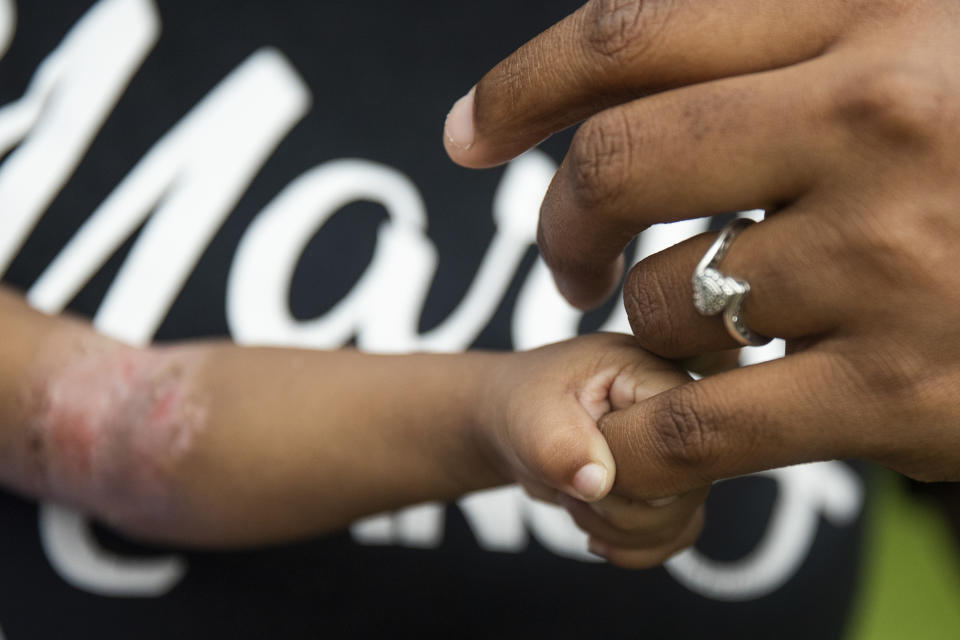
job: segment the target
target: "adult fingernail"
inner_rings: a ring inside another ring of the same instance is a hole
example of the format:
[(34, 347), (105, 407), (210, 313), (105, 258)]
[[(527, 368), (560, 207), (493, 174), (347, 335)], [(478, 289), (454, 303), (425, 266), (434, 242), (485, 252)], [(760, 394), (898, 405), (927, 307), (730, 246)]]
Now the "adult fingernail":
[(474, 99), (475, 91), (473, 87), (468, 93), (456, 102), (447, 117), (445, 125), (445, 136), (450, 145), (460, 150), (469, 150), (473, 145), (475, 136), (474, 119)]
[(653, 507), (658, 508), (667, 506), (676, 502), (681, 497), (677, 496), (669, 496), (665, 497), (647, 500), (647, 504)]
[(602, 497), (606, 490), (607, 470), (602, 466), (595, 463), (591, 463), (584, 466), (576, 473), (572, 482), (573, 487), (583, 500), (590, 501), (596, 500)]

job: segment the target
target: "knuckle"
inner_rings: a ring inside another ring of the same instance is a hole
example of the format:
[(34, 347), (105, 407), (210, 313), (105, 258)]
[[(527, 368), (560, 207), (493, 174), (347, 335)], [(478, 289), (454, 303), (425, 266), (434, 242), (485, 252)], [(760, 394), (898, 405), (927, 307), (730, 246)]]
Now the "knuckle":
[(832, 360), (830, 379), (852, 381), (855, 392), (864, 397), (871, 397), (883, 405), (896, 405), (904, 402), (913, 405), (921, 396), (923, 389), (930, 377), (930, 368), (927, 358), (906, 348), (889, 345), (884, 349), (876, 349), (868, 353), (845, 353)]
[(607, 206), (620, 195), (630, 171), (631, 128), (625, 116), (618, 109), (599, 114), (583, 124), (575, 136), (568, 155), (568, 162), (573, 191), (580, 205), (587, 209)]
[(822, 357), (821, 379), (830, 380), (835, 392), (844, 396), (857, 398), (857, 423), (873, 425), (869, 437), (863, 437), (862, 430), (845, 428), (837, 431), (837, 448), (842, 457), (862, 457), (884, 463), (907, 475), (912, 475), (907, 469), (923, 469), (928, 460), (923, 440), (906, 439), (899, 425), (916, 423), (918, 414), (927, 416), (930, 403), (938, 401), (939, 387), (927, 357), (910, 349), (884, 341), (884, 348), (874, 348), (870, 345), (860, 345), (853, 351), (836, 352)]
[(902, 145), (931, 145), (942, 137), (941, 133), (949, 115), (948, 107), (951, 103), (945, 83), (934, 74), (906, 65), (888, 65), (859, 71), (844, 83), (836, 100), (837, 112), (846, 126), (893, 144)]
[(681, 340), (674, 314), (670, 313), (670, 302), (658, 273), (645, 261), (635, 266), (628, 276), (624, 292), (624, 303), (632, 330), (641, 346), (664, 357), (674, 357), (680, 355)]
[(919, 399), (919, 395), (925, 382), (929, 379), (928, 371), (929, 366), (923, 357), (896, 349), (892, 353), (882, 356), (878, 354), (873, 356), (873, 361), (864, 374), (876, 394), (889, 399)]
[(637, 56), (649, 42), (652, 34), (659, 30), (662, 20), (662, 13), (659, 9), (669, 4), (662, 0), (655, 2), (651, 0), (594, 0), (589, 7), (587, 13), (587, 27), (585, 31), (586, 45), (590, 52), (619, 64)]
[(719, 435), (716, 420), (707, 414), (701, 402), (701, 395), (696, 386), (688, 384), (668, 392), (654, 409), (652, 426), (654, 445), (662, 458), (668, 465), (696, 468), (711, 460), (717, 449)]
[[(953, 211), (941, 204), (919, 201), (912, 203), (899, 203), (896, 212), (882, 208), (868, 212), (854, 213), (851, 218), (853, 234), (847, 244), (850, 248), (848, 256), (867, 268), (875, 279), (880, 279), (889, 291), (919, 290), (931, 297), (939, 298), (953, 305), (960, 304), (960, 292), (957, 288), (954, 273), (956, 231)], [(867, 302), (880, 306), (889, 300), (882, 296)]]

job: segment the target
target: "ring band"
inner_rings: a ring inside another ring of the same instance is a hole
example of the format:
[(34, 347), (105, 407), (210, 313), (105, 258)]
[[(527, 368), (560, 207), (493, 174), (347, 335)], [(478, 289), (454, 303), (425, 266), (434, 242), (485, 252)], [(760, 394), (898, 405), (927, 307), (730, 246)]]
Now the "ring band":
[(724, 325), (730, 335), (740, 344), (746, 346), (762, 346), (772, 339), (752, 331), (743, 320), (742, 308), (743, 303), (750, 290), (750, 283), (725, 274), (718, 269), (719, 265), (729, 250), (738, 234), (755, 221), (746, 218), (739, 218), (728, 224), (723, 230), (697, 266), (692, 277), (694, 305), (701, 315), (711, 316), (723, 313)]

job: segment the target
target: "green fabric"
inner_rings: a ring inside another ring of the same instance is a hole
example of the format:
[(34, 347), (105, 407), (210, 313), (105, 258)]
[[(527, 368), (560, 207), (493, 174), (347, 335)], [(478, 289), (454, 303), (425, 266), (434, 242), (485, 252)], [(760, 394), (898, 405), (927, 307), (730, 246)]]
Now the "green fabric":
[(911, 497), (901, 481), (891, 472), (877, 470), (871, 479), (873, 484), (867, 519), (867, 535), (863, 567), (863, 579), (848, 637), (852, 640), (960, 640), (960, 560), (957, 553), (958, 546), (948, 525), (935, 506), (922, 499)]

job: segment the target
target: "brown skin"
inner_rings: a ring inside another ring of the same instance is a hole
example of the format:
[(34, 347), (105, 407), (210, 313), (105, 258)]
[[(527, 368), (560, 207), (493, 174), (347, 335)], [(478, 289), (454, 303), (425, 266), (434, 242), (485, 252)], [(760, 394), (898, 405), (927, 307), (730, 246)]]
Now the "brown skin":
[[(588, 336), (524, 353), (379, 356), (356, 352), (242, 348), (223, 342), (202, 341), (137, 350), (96, 334), (86, 322), (34, 312), (16, 294), (0, 289), (0, 332), (13, 338), (0, 342), (0, 483), (36, 498), (58, 499), (92, 512), (124, 531), (151, 540), (206, 547), (237, 547), (279, 542), (341, 529), (360, 517), (430, 500), (448, 500), (478, 490), (519, 481), (535, 496), (557, 502), (561, 493), (579, 523), (601, 545), (614, 540), (637, 556), (629, 566), (651, 566), (693, 543), (702, 525), (702, 491), (664, 508), (607, 497), (616, 470), (613, 455), (597, 427), (597, 420), (684, 382), (688, 378), (670, 364), (646, 353), (627, 336), (608, 334)], [(196, 432), (191, 445), (166, 448), (167, 439), (142, 431), (169, 425), (178, 414)], [(583, 495), (574, 479), (588, 462), (603, 465), (609, 473), (595, 495)], [(107, 456), (84, 456), (82, 433), (113, 433)], [(607, 520), (583, 515), (593, 512), (586, 499), (608, 514)], [(109, 411), (74, 411), (71, 402)], [(163, 400), (172, 389), (181, 405)]]
[[(621, 250), (632, 237), (652, 224), (761, 207), (774, 214), (738, 237), (722, 269), (752, 284), (744, 315), (754, 331), (787, 339), (789, 355), (783, 360), (729, 372), (684, 385), (601, 421), (601, 429), (620, 456), (616, 493), (637, 497), (685, 491), (725, 477), (806, 461), (854, 457), (875, 461), (921, 481), (960, 480), (960, 178), (960, 4), (952, 0), (595, 0), (504, 60), (476, 85), (474, 106), (465, 101), (448, 121), (446, 147), (454, 161), (473, 168), (501, 164), (553, 133), (585, 118), (543, 204), (539, 236), (542, 251), (563, 294), (577, 306), (591, 307), (609, 295), (622, 270)], [(717, 319), (698, 316), (692, 304), (690, 275), (714, 237), (705, 234), (649, 258), (630, 272), (624, 292), (638, 344), (664, 357), (682, 358), (736, 346)]]

